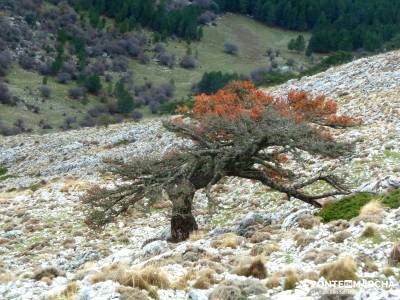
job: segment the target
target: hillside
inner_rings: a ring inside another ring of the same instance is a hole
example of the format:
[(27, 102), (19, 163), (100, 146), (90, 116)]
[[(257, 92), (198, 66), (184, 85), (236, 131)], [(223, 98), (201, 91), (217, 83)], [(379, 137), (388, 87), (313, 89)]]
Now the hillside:
[[(24, 132), (42, 133), (117, 123), (125, 119), (132, 119), (131, 111), (121, 112), (118, 106), (118, 97), (115, 91), (116, 84), (122, 80), (132, 99), (134, 110), (148, 118), (158, 117), (159, 106), (164, 103), (187, 97), (192, 94), (192, 87), (199, 82), (205, 72), (218, 71), (225, 73), (237, 73), (248, 77), (255, 70), (260, 68), (269, 69), (273, 61), (276, 66), (275, 71), (282, 69), (295, 72), (306, 69), (319, 61), (320, 55), (315, 55), (313, 62), (302, 53), (288, 50), (286, 45), (301, 33), (307, 42), (311, 35), (306, 33), (269, 27), (248, 17), (228, 13), (220, 16), (207, 25), (203, 27), (203, 38), (199, 41), (191, 41), (190, 45), (182, 39), (171, 38), (158, 42), (154, 40), (155, 32), (150, 30), (135, 30), (124, 34), (86, 27), (77, 21), (78, 12), (68, 7), (49, 5), (41, 6), (38, 13), (43, 19), (38, 25), (32, 26), (21, 17), (22, 13), (11, 11), (0, 18), (6, 28), (4, 36), (0, 35), (0, 39), (9, 39), (4, 42), (10, 49), (0, 49), (0, 86), (4, 82), (9, 96), (3, 99), (5, 93), (0, 88), (0, 134), (9, 135)], [(60, 33), (76, 31), (78, 41), (84, 40), (87, 45), (85, 49), (85, 68), (80, 71), (79, 56), (75, 51), (77, 41), (70, 37), (66, 41), (60, 42)], [(100, 89), (95, 92), (88, 92), (83, 78), (94, 77), (99, 79)], [(50, 73), (58, 57), (57, 50), (62, 46), (65, 52), (60, 70)], [(225, 43), (233, 43), (238, 49), (237, 55), (232, 55), (224, 52)], [(190, 57), (194, 67), (181, 67), (180, 62), (186, 56)], [(271, 61), (266, 53), (268, 49), (279, 54)], [(15, 42), (9, 35), (16, 35)], [(64, 25), (66, 18), (71, 24)], [(27, 36), (36, 36), (32, 41)], [(288, 61), (293, 61), (293, 65), (288, 66)], [(71, 96), (71, 92), (75, 91), (76, 96)], [(64, 28), (57, 31), (53, 28)]]
[[(219, 202), (217, 210), (212, 216), (207, 214), (207, 200), (203, 193), (196, 193), (194, 213), (201, 229), (187, 241), (177, 244), (167, 243), (169, 203), (162, 199), (148, 210), (135, 209), (102, 232), (92, 232), (84, 223), (84, 210), (78, 198), (93, 184), (113, 185), (113, 177), (102, 171), (108, 158), (128, 159), (133, 156), (160, 155), (185, 142), (165, 132), (159, 121), (145, 121), (139, 124), (126, 122), (103, 128), (91, 128), (44, 135), (23, 135), (3, 138), (0, 147), (0, 165), (8, 169), (0, 178), (0, 257), (0, 297), (6, 299), (146, 299), (149, 294), (155, 297), (155, 288), (142, 283), (141, 289), (133, 288), (125, 278), (155, 267), (160, 277), (150, 282), (156, 287), (159, 299), (241, 299), (252, 296), (256, 299), (320, 299), (312, 295), (316, 282), (322, 281), (320, 269), (341, 257), (348, 255), (341, 267), (355, 271), (359, 279), (373, 279), (388, 280), (391, 284), (390, 288), (360, 289), (356, 290), (356, 299), (399, 299), (399, 285), (400, 267), (388, 267), (388, 257), (394, 243), (399, 242), (399, 223), (400, 209), (375, 208), (374, 216), (361, 216), (348, 221), (342, 220), (322, 224), (315, 215), (316, 209), (298, 201), (287, 202), (282, 195), (246, 180), (228, 179), (213, 189), (213, 195)], [(345, 115), (361, 117), (364, 125), (339, 132), (343, 139), (358, 140), (356, 152), (347, 166), (333, 164), (336, 173), (346, 179), (347, 184), (355, 191), (371, 191), (380, 193), (400, 187), (400, 103), (397, 96), (400, 91), (399, 61), (400, 52), (392, 52), (355, 61), (314, 76), (291, 82), (275, 88), (268, 92), (279, 94), (293, 88), (304, 89), (316, 94), (323, 93), (339, 102)], [(261, 255), (268, 271), (267, 280), (236, 275), (237, 269), (244, 268), (255, 255)], [(311, 172), (317, 167), (311, 159), (305, 163), (305, 170)], [(369, 225), (377, 233), (369, 237), (363, 233)], [(160, 239), (141, 247), (145, 241), (154, 236)], [(314, 186), (321, 191), (324, 186)]]

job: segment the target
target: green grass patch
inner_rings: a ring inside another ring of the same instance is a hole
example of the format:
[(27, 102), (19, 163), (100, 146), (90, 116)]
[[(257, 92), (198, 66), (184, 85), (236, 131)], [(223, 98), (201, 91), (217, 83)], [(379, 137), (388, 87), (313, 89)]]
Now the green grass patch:
[(4, 167), (0, 167), (0, 176), (2, 176), (6, 174), (7, 174), (8, 170), (8, 169)]
[(340, 219), (349, 220), (353, 218), (358, 216), (362, 207), (371, 201), (374, 200), (380, 201), (383, 205), (393, 209), (400, 207), (400, 188), (391, 192), (385, 194), (379, 195), (368, 193), (358, 193), (344, 198), (340, 200), (329, 205), (321, 210), (318, 215), (322, 218), (323, 222), (328, 222)]

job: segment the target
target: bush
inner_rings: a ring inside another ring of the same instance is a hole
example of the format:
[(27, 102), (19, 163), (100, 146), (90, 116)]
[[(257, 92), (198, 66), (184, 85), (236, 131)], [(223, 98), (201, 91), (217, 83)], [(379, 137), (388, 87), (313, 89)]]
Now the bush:
[(143, 114), (140, 111), (134, 110), (131, 115), (131, 118), (136, 122), (137, 122), (143, 118)]
[(98, 105), (88, 110), (88, 115), (89, 115), (94, 118), (96, 118), (103, 114), (108, 114), (109, 112), (108, 108), (104, 105)]
[(196, 66), (196, 62), (194, 58), (192, 56), (186, 55), (181, 59), (180, 64), (181, 67), (187, 69), (194, 69)]
[(174, 67), (176, 58), (174, 54), (162, 53), (158, 56), (159, 62), (160, 64), (167, 67), (172, 68)]
[(79, 124), (82, 127), (92, 127), (96, 126), (96, 120), (88, 114), (87, 114)]
[(88, 92), (96, 95), (98, 94), (102, 87), (101, 80), (100, 82), (100, 77), (97, 75), (91, 75), (84, 78), (84, 85)]
[(72, 79), (71, 75), (68, 73), (64, 72), (60, 72), (57, 76), (57, 81), (62, 84), (68, 84)]
[(224, 52), (231, 55), (237, 55), (238, 51), (238, 48), (236, 44), (229, 42), (224, 45)]
[(193, 88), (193, 92), (196, 94), (206, 93), (207, 94), (211, 94), (224, 87), (230, 82), (235, 80), (244, 79), (244, 76), (236, 73), (223, 73), (219, 71), (218, 72), (212, 71), (214, 72), (208, 72), (204, 73), (200, 82), (196, 84)]
[(199, 16), (198, 20), (200, 24), (205, 25), (206, 25), (212, 22), (216, 19), (216, 16), (214, 12), (210, 11), (205, 11)]
[(12, 105), (13, 103), (11, 95), (10, 95), (8, 87), (4, 82), (0, 81), (0, 102), (1, 104), (5, 104)]
[(348, 220), (358, 216), (362, 207), (373, 200), (377, 200), (384, 205), (393, 209), (400, 207), (400, 188), (391, 192), (378, 196), (374, 194), (366, 193), (359, 193), (342, 199), (329, 205), (321, 210), (318, 215), (321, 217), (324, 222), (328, 222), (341, 219)]
[(27, 54), (23, 54), (25, 55), (20, 56), (19, 61), (20, 66), (24, 69), (26, 70), (30, 70), (34, 69), (35, 65), (35, 61), (33, 57)]
[(85, 92), (86, 92), (84, 88), (80, 87), (75, 87), (70, 89), (69, 88), (68, 93), (69, 97), (76, 100), (83, 98), (85, 96)]
[(126, 72), (128, 68), (129, 62), (129, 61), (126, 57), (122, 56), (117, 56), (119, 57), (114, 58), (112, 62), (112, 70), (115, 72)]
[(158, 111), (160, 107), (160, 103), (156, 101), (151, 101), (149, 104), (149, 108), (152, 114), (156, 114)]
[(179, 108), (184, 111), (184, 110), (189, 111), (193, 108), (194, 103), (194, 99), (191, 97), (187, 97), (189, 98), (183, 98), (179, 100), (169, 101), (164, 103), (160, 105), (159, 112), (162, 114), (175, 114)]
[(138, 57), (139, 62), (143, 64), (147, 64), (151, 61), (150, 60), (149, 56), (142, 52), (142, 53), (139, 54)]
[(49, 98), (51, 94), (51, 88), (45, 85), (43, 85), (39, 87), (39, 89), (40, 93), (43, 98)]
[(7, 73), (11, 65), (12, 61), (12, 57), (10, 52), (6, 50), (0, 52), (0, 77), (5, 76)]
[(250, 77), (253, 82), (257, 84), (260, 84), (265, 81), (264, 80), (267, 74), (271, 73), (271, 69), (267, 67), (259, 67), (257, 68), (251, 72)]

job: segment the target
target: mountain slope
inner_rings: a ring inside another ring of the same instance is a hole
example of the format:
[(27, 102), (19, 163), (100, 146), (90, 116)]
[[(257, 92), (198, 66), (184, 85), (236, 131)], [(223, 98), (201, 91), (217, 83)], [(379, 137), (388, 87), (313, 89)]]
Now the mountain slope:
[[(172, 286), (158, 288), (159, 299), (205, 299), (211, 294), (211, 299), (217, 299), (216, 292), (234, 291), (237, 298), (263, 294), (265, 299), (315, 299), (309, 295), (316, 280), (321, 280), (319, 270), (328, 262), (333, 262), (343, 255), (349, 255), (355, 260), (358, 277), (388, 280), (393, 284), (389, 289), (379, 289), (357, 292), (360, 299), (398, 298), (400, 268), (392, 267), (393, 276), (385, 271), (390, 250), (398, 239), (400, 209), (378, 211), (382, 216), (375, 228), (379, 233), (379, 238), (363, 238), (362, 234), (367, 225), (365, 219), (320, 224), (313, 214), (316, 210), (298, 201), (287, 202), (283, 196), (251, 182), (237, 179), (224, 180), (212, 192), (220, 204), (215, 214), (208, 216), (205, 194), (199, 192), (196, 196), (194, 212), (202, 231), (188, 241), (175, 245), (159, 240), (140, 248), (143, 242), (152, 237), (167, 235), (169, 203), (162, 199), (149, 210), (135, 209), (100, 233), (91, 232), (84, 223), (84, 210), (78, 199), (91, 184), (113, 185), (113, 178), (107, 173), (101, 172), (108, 157), (127, 159), (135, 155), (160, 155), (183, 142), (164, 131), (159, 121), (147, 121), (140, 124), (130, 123), (44, 135), (25, 135), (2, 138), (0, 145), (0, 166), (6, 167), (8, 172), (0, 178), (0, 213), (3, 217), (0, 221), (0, 273), (6, 274), (0, 280), (0, 296), (6, 299), (35, 299), (60, 294), (72, 281), (77, 286), (78, 299), (130, 299), (127, 295), (136, 293), (138, 299), (146, 299), (147, 292), (120, 286), (110, 270), (101, 273), (101, 269), (118, 262), (126, 264), (115, 268), (123, 273), (132, 268), (138, 275), (143, 267), (152, 265), (165, 273)], [(323, 93), (339, 102), (343, 114), (359, 117), (364, 121), (362, 126), (339, 131), (341, 138), (358, 140), (357, 152), (347, 166), (332, 164), (331, 168), (346, 180), (353, 189), (378, 180), (384, 188), (400, 187), (400, 127), (400, 101), (397, 96), (400, 88), (400, 52), (393, 52), (359, 60), (298, 81), (291, 81), (270, 91), (276, 94), (284, 93), (289, 89), (304, 89), (317, 94)], [(257, 253), (266, 261), (268, 279), (248, 278), (234, 274), (237, 266), (242, 266)], [(303, 279), (298, 289), (283, 291), (284, 282), (289, 276)], [(311, 158), (305, 165), (305, 172), (311, 172), (317, 167)], [(39, 270), (52, 265), (56, 270), (43, 275)], [(212, 280), (201, 272), (206, 269), (211, 269)], [(102, 280), (93, 281), (95, 275)], [(274, 280), (277, 287), (271, 288)]]

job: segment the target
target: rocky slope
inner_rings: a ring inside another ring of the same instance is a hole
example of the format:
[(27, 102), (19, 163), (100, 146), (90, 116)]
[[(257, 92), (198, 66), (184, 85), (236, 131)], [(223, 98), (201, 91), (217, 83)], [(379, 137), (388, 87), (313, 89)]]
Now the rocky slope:
[[(394, 243), (400, 239), (399, 230), (400, 210), (378, 210), (375, 228), (381, 238), (366, 238), (361, 236), (371, 220), (361, 219), (322, 224), (313, 215), (315, 210), (298, 201), (286, 202), (282, 196), (252, 182), (235, 179), (226, 180), (213, 189), (213, 194), (220, 204), (214, 215), (208, 215), (206, 199), (201, 191), (196, 195), (195, 214), (201, 228), (189, 241), (175, 245), (163, 240), (168, 234), (169, 203), (162, 200), (149, 210), (136, 209), (101, 232), (91, 232), (83, 222), (85, 212), (78, 199), (91, 184), (111, 185), (114, 179), (103, 169), (107, 159), (119, 157), (125, 160), (133, 156), (160, 155), (184, 142), (165, 132), (158, 120), (139, 124), (131, 123), (45, 135), (24, 135), (0, 139), (0, 166), (6, 166), (9, 172), (0, 179), (0, 299), (145, 299), (150, 295), (165, 299), (308, 299), (320, 299), (313, 294), (317, 282), (323, 282), (320, 271), (327, 264), (345, 258), (345, 266), (353, 266), (359, 278), (387, 280), (390, 284), (388, 288), (357, 289), (355, 299), (400, 299), (399, 284), (400, 268), (387, 268), (388, 257)], [(400, 52), (393, 52), (356, 61), (298, 81), (291, 81), (270, 91), (278, 95), (290, 89), (304, 89), (316, 94), (323, 93), (339, 102), (343, 114), (360, 117), (364, 120), (363, 126), (340, 131), (340, 138), (359, 140), (355, 155), (348, 165), (334, 165), (335, 172), (343, 177), (353, 189), (383, 190), (400, 186)], [(258, 274), (260, 278), (242, 276), (255, 259), (263, 259), (268, 274)], [(310, 172), (324, 162), (314, 162), (310, 159), (305, 168)], [(159, 277), (152, 280), (144, 273), (151, 268)], [(139, 275), (159, 289), (136, 281)], [(154, 237), (161, 237), (158, 241), (142, 246), (145, 241)], [(299, 282), (292, 290), (291, 282)], [(133, 282), (142, 288), (132, 288)]]

